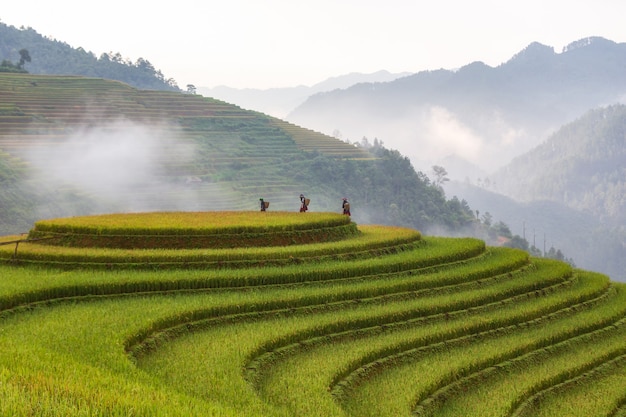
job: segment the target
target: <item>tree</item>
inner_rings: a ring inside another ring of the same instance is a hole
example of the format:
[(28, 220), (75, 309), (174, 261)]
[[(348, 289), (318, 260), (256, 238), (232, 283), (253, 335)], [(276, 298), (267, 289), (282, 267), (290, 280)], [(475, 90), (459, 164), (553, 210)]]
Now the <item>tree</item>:
[(488, 227), (490, 227), (492, 224), (493, 217), (492, 216), (489, 212), (485, 212), (482, 217), (483, 224)]
[(505, 237), (510, 239), (514, 237), (508, 225), (501, 221), (497, 221), (492, 227), (496, 232), (499, 236)]
[(518, 248), (527, 251), (529, 250), (529, 246), (527, 241), (519, 235), (514, 235), (505, 245), (505, 246), (513, 248)]
[(195, 85), (191, 84), (187, 84), (187, 93), (192, 94), (196, 94), (196, 89)]
[(562, 261), (566, 259), (560, 249), (555, 249), (554, 247), (550, 247), (546, 255), (547, 258), (554, 259)]
[(530, 247), (528, 251), (529, 251), (530, 255), (536, 257), (542, 257), (543, 255), (541, 250), (533, 245), (533, 246)]
[(441, 187), (445, 182), (449, 181), (449, 178), (447, 178), (448, 173), (444, 167), (436, 165), (432, 166), (432, 167), (435, 178), (434, 183), (435, 186)]
[(18, 64), (18, 68), (22, 70), (25, 63), (26, 62), (31, 62), (31, 58), (29, 53), (28, 50), (24, 49), (21, 49), (19, 52), (20, 56), (20, 60)]

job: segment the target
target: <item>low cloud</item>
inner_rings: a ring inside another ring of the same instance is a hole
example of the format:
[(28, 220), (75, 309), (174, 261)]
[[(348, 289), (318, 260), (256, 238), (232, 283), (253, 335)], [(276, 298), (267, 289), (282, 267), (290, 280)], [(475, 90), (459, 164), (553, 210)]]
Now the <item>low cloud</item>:
[(477, 171), (492, 172), (509, 162), (512, 158), (534, 146), (538, 139), (530, 135), (525, 129), (515, 126), (504, 118), (497, 110), (478, 112), (470, 121), (446, 107), (437, 105), (422, 105), (368, 116), (368, 109), (364, 109), (361, 115), (354, 112), (348, 117), (334, 122), (333, 130), (338, 131), (350, 141), (360, 141), (362, 137), (367, 137), (370, 141), (376, 138), (382, 141), (387, 148), (395, 149), (409, 158), (415, 168), (427, 173), (433, 165), (445, 165), (451, 161), (459, 161), (455, 167), (450, 167), (449, 172), (454, 171), (460, 180), (467, 176), (474, 177)]
[(460, 121), (453, 113), (442, 107), (435, 106), (427, 110), (424, 125), (423, 137), (426, 143), (426, 150), (433, 160), (440, 159), (450, 154), (456, 154), (463, 157), (473, 163), (479, 163), (485, 146), (483, 139)]
[[(48, 145), (38, 146), (22, 156), (31, 163), (36, 173), (34, 181), (49, 189), (59, 189), (70, 188), (87, 195), (101, 202), (103, 207), (118, 207), (120, 211), (144, 211), (165, 209), (176, 207), (168, 202), (169, 208), (159, 202), (165, 202), (161, 195), (169, 192), (175, 186), (171, 182), (163, 181), (163, 170), (169, 161), (175, 160), (179, 165), (191, 161), (194, 154), (194, 146), (181, 141), (179, 131), (175, 126), (165, 125), (146, 125), (121, 119), (114, 122), (102, 124), (93, 124), (60, 141), (53, 141)], [(188, 198), (183, 203), (193, 209), (194, 202)]]

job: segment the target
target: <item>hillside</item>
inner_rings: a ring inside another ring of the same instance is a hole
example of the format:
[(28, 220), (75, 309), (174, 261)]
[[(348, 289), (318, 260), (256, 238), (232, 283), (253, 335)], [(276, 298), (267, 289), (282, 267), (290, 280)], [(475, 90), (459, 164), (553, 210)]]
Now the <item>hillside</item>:
[[(574, 121), (565, 125), (539, 146), (519, 157), (489, 177), (492, 189), (513, 199), (508, 206), (518, 206), (517, 210), (507, 212), (501, 205), (485, 198), (485, 193), (471, 187), (463, 189), (453, 187), (448, 190), (466, 199), (475, 208), (485, 207), (504, 221), (518, 227), (522, 219), (529, 221), (556, 241), (558, 246), (568, 253), (583, 267), (601, 271), (621, 280), (626, 281), (626, 204), (626, 105), (615, 105), (589, 111)], [(523, 210), (533, 207), (545, 207), (534, 215)]]
[[(289, 121), (327, 133), (339, 132), (345, 140), (358, 141), (364, 136), (370, 139), (377, 138), (410, 158), (416, 168), (425, 170), (434, 164), (444, 165), (452, 179), (476, 181), (476, 171), (492, 172), (539, 144), (551, 133), (592, 108), (618, 102), (626, 97), (626, 44), (619, 44), (603, 38), (586, 38), (571, 44), (560, 53), (545, 45), (533, 43), (506, 62), (494, 68), (479, 62), (471, 63), (457, 70), (443, 70), (425, 71), (387, 83), (365, 84), (312, 96), (287, 117)], [(452, 156), (462, 161), (455, 165), (439, 162)]]
[[(608, 225), (599, 218), (586, 212), (569, 207), (559, 201), (537, 200), (523, 202), (497, 193), (490, 189), (456, 181), (451, 181), (445, 185), (446, 193), (465, 200), (473, 208), (481, 213), (489, 212), (494, 219), (498, 219), (509, 225), (512, 233), (526, 238), (528, 242), (542, 251), (555, 247), (563, 252), (567, 257), (572, 259), (578, 267), (605, 273), (615, 280), (626, 282), (626, 248), (624, 244), (626, 236), (621, 228)], [(499, 189), (502, 185), (496, 184)]]
[(476, 417), (490, 415), (591, 417), (625, 415), (626, 402), (626, 285), (554, 260), (532, 258), (522, 250), (489, 247), (478, 239), (430, 237), (408, 228), (357, 224), (340, 213), (251, 212), (202, 212), (128, 213), (41, 220), (35, 223), (28, 237), (0, 237), (0, 387), (0, 414), (10, 416), (150, 416), (331, 417), (366, 416), (389, 417), (429, 415)]
[(616, 105), (610, 107), (594, 109), (572, 122), (562, 127), (543, 143), (527, 153), (516, 158), (512, 162), (496, 172), (490, 177), (492, 181), (497, 183), (499, 191), (519, 201), (546, 200), (558, 202), (575, 209), (587, 212), (607, 225), (624, 228), (626, 223), (626, 105)]
[(121, 81), (137, 88), (170, 91), (180, 91), (175, 81), (167, 78), (146, 59), (140, 58), (133, 62), (121, 56), (120, 52), (103, 54), (99, 57), (79, 46), (73, 47), (64, 42), (48, 38), (41, 35), (32, 28), (23, 28), (19, 29), (0, 22), (0, 61), (7, 60), (14, 63), (19, 61), (20, 57), (19, 51), (26, 48), (32, 60), (25, 64), (25, 68), (30, 74), (75, 75), (102, 78)]
[(0, 214), (0, 223), (7, 228), (2, 233), (25, 232), (25, 226), (37, 219), (89, 213), (169, 210), (256, 210), (260, 197), (271, 203), (271, 210), (298, 210), (300, 192), (310, 198), (312, 211), (340, 211), (342, 196), (350, 199), (355, 220), (365, 223), (400, 224), (422, 229), (431, 224), (452, 228), (473, 220), (472, 210), (461, 205), (448, 203), (441, 191), (422, 174), (415, 171), (408, 160), (397, 152), (378, 146), (367, 149), (258, 113), (245, 110), (231, 104), (197, 95), (151, 90), (138, 90), (122, 83), (95, 78), (48, 76), (21, 74), (0, 74), (0, 145), (3, 175), (12, 191), (8, 209)]

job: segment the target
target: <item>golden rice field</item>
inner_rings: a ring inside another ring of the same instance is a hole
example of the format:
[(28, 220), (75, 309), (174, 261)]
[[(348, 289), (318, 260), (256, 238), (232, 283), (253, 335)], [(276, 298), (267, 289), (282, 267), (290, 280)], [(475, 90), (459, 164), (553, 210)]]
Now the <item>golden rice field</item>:
[(158, 212), (136, 213), (122, 213), (73, 217), (42, 220), (35, 223), (35, 229), (41, 231), (105, 234), (189, 234), (215, 233), (260, 232), (287, 230), (302, 230), (329, 227), (350, 223), (350, 218), (337, 216), (332, 213), (319, 213), (303, 222), (301, 213), (291, 212), (265, 212), (255, 215), (251, 212), (241, 211), (231, 211), (229, 212)]
[(521, 250), (487, 246), (478, 239), (423, 236), (417, 231), (399, 227), (354, 224), (349, 217), (331, 213), (230, 212), (165, 212), (92, 216), (38, 221), (29, 235), (0, 237), (0, 416), (532, 416), (624, 416), (626, 408), (626, 286), (597, 273), (575, 269), (563, 262), (531, 257)]

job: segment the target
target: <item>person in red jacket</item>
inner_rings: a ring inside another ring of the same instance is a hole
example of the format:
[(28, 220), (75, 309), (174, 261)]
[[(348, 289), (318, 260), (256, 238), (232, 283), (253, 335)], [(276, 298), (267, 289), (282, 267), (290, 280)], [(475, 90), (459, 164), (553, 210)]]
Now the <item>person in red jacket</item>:
[(307, 200), (303, 194), (300, 194), (300, 202), (301, 200), (300, 212), (306, 212), (308, 209)]

